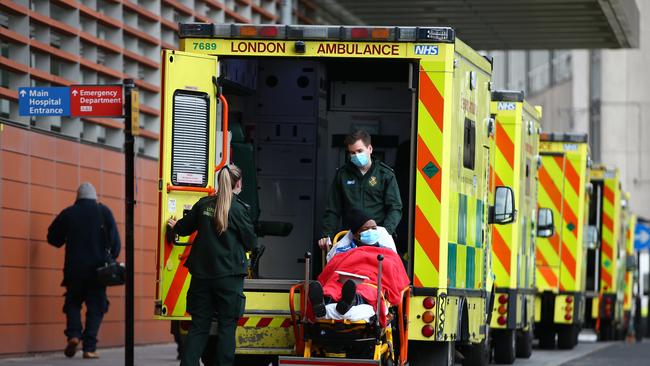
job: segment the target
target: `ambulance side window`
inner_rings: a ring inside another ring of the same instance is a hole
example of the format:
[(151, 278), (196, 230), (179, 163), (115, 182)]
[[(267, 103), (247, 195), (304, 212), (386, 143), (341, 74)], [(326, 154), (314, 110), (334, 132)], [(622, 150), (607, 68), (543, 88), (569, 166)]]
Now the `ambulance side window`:
[(474, 170), (475, 166), (475, 157), (476, 135), (475, 122), (465, 117), (464, 128), (464, 136), (463, 159), (463, 166), (468, 169)]

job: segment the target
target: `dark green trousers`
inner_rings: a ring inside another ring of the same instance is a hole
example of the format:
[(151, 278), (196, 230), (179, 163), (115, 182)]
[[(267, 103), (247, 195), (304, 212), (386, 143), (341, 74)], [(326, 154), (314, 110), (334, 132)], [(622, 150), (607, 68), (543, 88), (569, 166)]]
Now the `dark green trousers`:
[(245, 305), (245, 298), (243, 294), (243, 276), (230, 276), (214, 279), (202, 279), (192, 278), (187, 295), (187, 310), (193, 319), (185, 342), (185, 347), (180, 366), (200, 366), (199, 361), (209, 337), (209, 333), (213, 317), (216, 314), (218, 324), (216, 358), (216, 366), (232, 366), (234, 362), (234, 356), (236, 344), (235, 339), (235, 333), (238, 319), (242, 316)]

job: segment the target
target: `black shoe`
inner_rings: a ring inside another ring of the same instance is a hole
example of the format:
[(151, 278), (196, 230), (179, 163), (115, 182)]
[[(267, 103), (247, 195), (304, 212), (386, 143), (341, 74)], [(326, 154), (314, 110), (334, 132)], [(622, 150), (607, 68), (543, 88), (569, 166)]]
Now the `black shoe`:
[(337, 304), (336, 309), (339, 314), (343, 315), (349, 311), (353, 304), (356, 294), (356, 283), (352, 280), (347, 280), (344, 284), (342, 288), (342, 295), (341, 299)]
[(320, 283), (316, 281), (312, 281), (309, 286), (309, 297), (312, 307), (313, 312), (316, 317), (321, 318), (326, 315), (326, 311), (324, 302), (324, 298), (323, 289)]

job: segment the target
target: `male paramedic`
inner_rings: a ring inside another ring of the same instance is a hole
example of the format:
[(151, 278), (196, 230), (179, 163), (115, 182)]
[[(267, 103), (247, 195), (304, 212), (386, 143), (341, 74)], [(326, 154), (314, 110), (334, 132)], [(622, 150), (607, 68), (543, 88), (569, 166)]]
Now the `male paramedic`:
[(376, 159), (370, 158), (373, 151), (371, 143), (371, 137), (366, 131), (360, 130), (347, 136), (344, 141), (350, 159), (341, 167), (337, 171), (331, 187), (324, 214), (322, 236), (318, 242), (320, 249), (326, 249), (331, 242), (331, 238), (342, 228), (349, 228), (349, 223), (341, 222), (341, 218), (352, 209), (357, 209), (361, 210), (374, 219), (377, 225), (385, 228), (390, 235), (394, 235), (397, 226), (401, 220), (402, 206), (399, 190), (394, 172), (388, 165)]

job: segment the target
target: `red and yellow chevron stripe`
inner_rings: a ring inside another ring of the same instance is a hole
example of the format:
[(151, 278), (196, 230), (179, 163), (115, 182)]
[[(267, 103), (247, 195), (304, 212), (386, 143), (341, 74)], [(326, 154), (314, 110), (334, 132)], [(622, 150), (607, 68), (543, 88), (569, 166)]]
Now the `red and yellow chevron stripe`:
[(605, 178), (603, 188), (602, 220), (601, 263), (601, 285), (601, 289), (606, 293), (615, 293), (617, 288), (616, 283), (616, 260), (619, 229), (618, 225), (614, 223), (619, 221), (614, 219), (620, 214), (620, 191), (617, 178)]
[[(190, 277), (188, 268), (184, 266), (185, 262), (191, 250), (191, 245), (174, 247), (171, 243), (165, 243), (163, 262), (164, 267), (160, 269), (165, 272), (165, 277), (172, 276), (171, 282), (167, 280), (163, 281), (163, 304), (166, 316), (186, 316), (185, 304), (186, 298), (186, 292), (189, 287)], [(196, 232), (189, 237), (189, 242), (193, 242)]]
[(536, 251), (538, 268), (538, 287), (545, 289), (551, 289), (565, 291), (579, 291), (580, 279), (576, 270), (577, 266), (576, 259), (582, 252), (578, 234), (578, 230), (581, 224), (577, 214), (580, 208), (582, 190), (581, 178), (578, 172), (582, 163), (581, 155), (577, 154), (545, 154), (542, 165), (538, 172), (539, 182), (538, 201), (540, 207), (547, 207), (553, 210), (557, 229), (555, 235), (549, 239), (538, 238)]
[(417, 153), (416, 163), (418, 172), (416, 176), (415, 240), (414, 251), (414, 285), (418, 287), (438, 287), (447, 285), (439, 282), (441, 271), (441, 247), (442, 227), (441, 222), (442, 180), (445, 173), (443, 164), (443, 133), (447, 116), (445, 116), (445, 103), (449, 103), (443, 96), (450, 77), (449, 73), (439, 72), (427, 72), (427, 62), (422, 62), (419, 75), (419, 87)]
[[(515, 167), (519, 165), (519, 156), (515, 156), (516, 151), (515, 144), (521, 126), (517, 124), (515, 111), (508, 111), (502, 116), (497, 118), (496, 123), (496, 129), (494, 138), (496, 147), (494, 163), (495, 167), (492, 169), (493, 179), (496, 185), (504, 185), (512, 187), (516, 189), (515, 196), (518, 197), (517, 189), (519, 189), (515, 174)], [(492, 236), (492, 251), (496, 259), (493, 263), (493, 268), (496, 280), (494, 281), (498, 287), (516, 287), (516, 278), (512, 276), (511, 270), (513, 266), (513, 259), (511, 245), (517, 245), (518, 239), (512, 236), (516, 233), (515, 225), (497, 225), (493, 227)], [(510, 283), (514, 281), (514, 285)]]
[(274, 328), (288, 328), (292, 326), (291, 318), (285, 317), (270, 317), (248, 316), (242, 316), (238, 321), (237, 325), (241, 327), (252, 327), (261, 328), (265, 327)]

